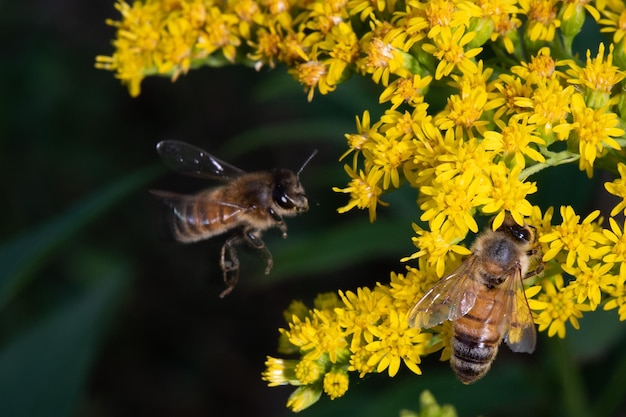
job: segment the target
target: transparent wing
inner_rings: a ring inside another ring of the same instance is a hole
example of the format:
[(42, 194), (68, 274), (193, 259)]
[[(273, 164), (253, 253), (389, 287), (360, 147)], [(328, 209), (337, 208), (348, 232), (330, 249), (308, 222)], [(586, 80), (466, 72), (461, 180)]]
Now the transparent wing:
[(167, 167), (174, 171), (185, 175), (206, 178), (226, 180), (240, 176), (246, 172), (225, 162), (215, 157), (202, 149), (181, 141), (170, 140), (166, 140), (158, 143), (156, 147), (157, 151)]
[(509, 294), (507, 301), (506, 312), (508, 316), (504, 322), (505, 327), (503, 334), (506, 332), (506, 336), (505, 341), (512, 351), (531, 353), (534, 351), (536, 343), (536, 330), (533, 319), (532, 314), (525, 295), (522, 276), (521, 269), (517, 269), (508, 279), (509, 282), (507, 290)]
[[(207, 225), (217, 223), (231, 222), (237, 217), (254, 209), (254, 207), (248, 207), (228, 202), (211, 199), (201, 194), (197, 195), (188, 195), (159, 190), (150, 190), (150, 193), (154, 195), (172, 209), (172, 214), (185, 223), (192, 225)], [(227, 210), (214, 210), (206, 209), (210, 206), (219, 206), (227, 208)], [(188, 210), (189, 205), (199, 205), (200, 210)]]
[(473, 279), (474, 269), (476, 258), (472, 255), (467, 259), (453, 272), (436, 283), (417, 303), (410, 312), (408, 318), (410, 327), (423, 328), (429, 328), (448, 320), (454, 320), (466, 314), (474, 305), (479, 288), (477, 288), (478, 282)]

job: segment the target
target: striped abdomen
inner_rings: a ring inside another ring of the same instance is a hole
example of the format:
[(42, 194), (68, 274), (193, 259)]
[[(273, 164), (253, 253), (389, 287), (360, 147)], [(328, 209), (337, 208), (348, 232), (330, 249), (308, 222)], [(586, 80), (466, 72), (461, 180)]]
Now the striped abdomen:
[(473, 308), (465, 315), (454, 321), (453, 326), (452, 351), (451, 364), (452, 368), (462, 382), (468, 384), (481, 378), (489, 369), (494, 359), (503, 337), (502, 328), (505, 312), (506, 290), (496, 287), (490, 289), (485, 285), (483, 290), (478, 293)]
[(173, 238), (181, 242), (193, 242), (209, 238), (227, 231), (241, 224), (241, 215), (247, 211), (242, 207), (224, 202), (219, 199), (220, 189), (207, 191), (180, 199), (174, 204), (170, 203), (172, 210), (169, 221)]

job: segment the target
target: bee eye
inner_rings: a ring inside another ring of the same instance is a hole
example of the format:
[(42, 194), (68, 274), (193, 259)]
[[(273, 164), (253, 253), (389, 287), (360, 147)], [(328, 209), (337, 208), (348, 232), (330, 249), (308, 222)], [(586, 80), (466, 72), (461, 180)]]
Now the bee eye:
[(285, 209), (293, 209), (295, 206), (292, 200), (288, 197), (286, 191), (285, 193), (285, 188), (282, 184), (278, 183), (275, 187), (273, 191), (273, 200), (281, 207)]
[(513, 236), (515, 238), (520, 241), (530, 241), (531, 238), (529, 230), (525, 228), (519, 226), (515, 226), (510, 228), (510, 232)]

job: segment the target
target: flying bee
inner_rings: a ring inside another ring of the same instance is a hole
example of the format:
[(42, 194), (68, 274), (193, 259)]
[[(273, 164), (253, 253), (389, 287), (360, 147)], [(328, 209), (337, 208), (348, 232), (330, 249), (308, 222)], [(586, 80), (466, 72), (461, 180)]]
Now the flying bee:
[[(486, 375), (495, 357), (500, 344), (503, 338), (512, 351), (533, 353), (536, 342), (536, 332), (531, 311), (524, 293), (523, 280), (542, 273), (543, 267), (536, 247), (536, 229), (528, 224), (520, 226), (507, 214), (502, 225), (494, 231), (491, 227), (478, 236), (471, 248), (472, 254), (453, 272), (436, 283), (417, 303), (410, 312), (408, 318), (410, 327), (430, 328), (449, 319), (453, 328), (451, 366), (462, 383), (469, 384)], [(529, 272), (531, 264), (538, 266)]]
[(188, 243), (207, 239), (233, 230), (237, 232), (227, 239), (221, 248), (220, 265), (227, 288), (220, 294), (222, 298), (231, 292), (238, 281), (239, 262), (234, 245), (244, 242), (253, 248), (258, 249), (266, 260), (265, 274), (269, 274), (273, 264), (272, 255), (261, 238), (262, 232), (270, 227), (277, 227), (282, 233), (283, 238), (287, 238), (287, 227), (283, 218), (293, 216), (308, 210), (308, 198), (298, 176), (317, 152), (311, 154), (296, 173), (287, 169), (280, 169), (247, 173), (217, 158), (205, 151), (189, 144), (179, 141), (161, 141), (156, 146), (158, 153), (168, 167), (181, 174), (220, 180), (226, 183), (191, 195), (179, 194), (167, 191), (154, 190), (150, 192), (166, 203), (171, 209), (166, 220), (173, 238), (179, 242)]

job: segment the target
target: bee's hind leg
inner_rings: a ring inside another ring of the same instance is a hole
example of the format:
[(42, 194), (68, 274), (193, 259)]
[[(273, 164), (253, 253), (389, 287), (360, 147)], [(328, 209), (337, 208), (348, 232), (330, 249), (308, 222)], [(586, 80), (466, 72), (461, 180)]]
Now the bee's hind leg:
[(266, 264), (265, 275), (269, 274), (273, 266), (273, 258), (271, 253), (267, 247), (262, 239), (259, 231), (255, 229), (250, 229), (244, 231), (243, 237), (250, 246), (260, 251), (265, 259), (266, 260)]
[(234, 246), (239, 243), (242, 239), (239, 235), (227, 239), (221, 249), (220, 266), (223, 272), (223, 278), (227, 288), (220, 294), (220, 298), (223, 298), (231, 292), (232, 292), (238, 281), (239, 271), (239, 261)]

